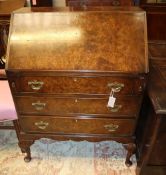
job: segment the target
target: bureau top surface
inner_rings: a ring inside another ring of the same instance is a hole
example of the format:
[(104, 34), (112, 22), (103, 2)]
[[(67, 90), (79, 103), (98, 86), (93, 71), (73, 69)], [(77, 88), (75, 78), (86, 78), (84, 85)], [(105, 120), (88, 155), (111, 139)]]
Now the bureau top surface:
[(18, 69), (21, 70), (38, 70), (73, 71), (124, 72), (129, 72), (143, 73), (148, 72), (147, 43), (146, 24), (146, 16), (144, 11), (136, 8), (127, 8), (96, 7), (92, 8), (88, 8), (83, 10), (71, 8), (41, 8), (37, 9), (29, 8), (24, 8), (17, 11), (12, 14), (11, 24), (9, 38), (7, 53), (7, 59), (6, 70), (12, 70)]

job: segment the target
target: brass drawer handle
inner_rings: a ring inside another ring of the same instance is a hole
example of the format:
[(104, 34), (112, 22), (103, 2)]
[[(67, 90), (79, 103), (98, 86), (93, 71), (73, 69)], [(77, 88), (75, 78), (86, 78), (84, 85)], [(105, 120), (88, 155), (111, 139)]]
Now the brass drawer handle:
[(112, 89), (113, 92), (120, 92), (123, 87), (124, 89), (124, 84), (122, 83), (115, 82), (111, 83), (108, 83), (108, 87)]
[(115, 105), (114, 107), (110, 107), (108, 108), (112, 111), (110, 112), (118, 112), (122, 107), (122, 105)]
[(32, 103), (32, 106), (36, 107), (34, 108), (39, 111), (44, 109), (46, 105), (46, 103), (41, 103), (39, 100), (38, 102)]
[(41, 89), (44, 83), (45, 82), (35, 80), (33, 81), (29, 81), (28, 84), (31, 88), (32, 89), (37, 91)]
[(115, 132), (119, 127), (119, 125), (113, 124), (107, 124), (109, 125), (104, 125), (104, 128), (108, 130), (110, 132)]
[(50, 124), (47, 122), (39, 121), (41, 122), (35, 122), (35, 126), (39, 127), (38, 128), (43, 130), (47, 128), (46, 127)]

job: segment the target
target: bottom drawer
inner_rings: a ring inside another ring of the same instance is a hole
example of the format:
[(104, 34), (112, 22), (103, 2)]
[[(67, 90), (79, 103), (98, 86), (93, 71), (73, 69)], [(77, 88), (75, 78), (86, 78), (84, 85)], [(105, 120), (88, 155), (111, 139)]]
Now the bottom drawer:
[(70, 118), (72, 117), (60, 117), (40, 116), (23, 116), (19, 119), (21, 127), (24, 132), (52, 133), (67, 134), (71, 133), (76, 134), (104, 134), (125, 135), (132, 135), (134, 131), (135, 125), (135, 120), (133, 119), (118, 119), (94, 118), (81, 118), (76, 117)]

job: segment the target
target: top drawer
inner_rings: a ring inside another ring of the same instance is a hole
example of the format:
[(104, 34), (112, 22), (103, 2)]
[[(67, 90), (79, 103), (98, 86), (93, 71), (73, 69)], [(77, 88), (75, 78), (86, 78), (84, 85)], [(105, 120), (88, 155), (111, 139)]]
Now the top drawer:
[(114, 89), (115, 93), (122, 94), (139, 94), (143, 91), (144, 87), (144, 77), (128, 77), (118, 76), (120, 77), (112, 76), (99, 76), (87, 77), (65, 76), (22, 76), (15, 78), (17, 77), (10, 78), (10, 82), (13, 92), (18, 93), (16, 92), (27, 93), (39, 93), (68, 94), (110, 94), (112, 89)]

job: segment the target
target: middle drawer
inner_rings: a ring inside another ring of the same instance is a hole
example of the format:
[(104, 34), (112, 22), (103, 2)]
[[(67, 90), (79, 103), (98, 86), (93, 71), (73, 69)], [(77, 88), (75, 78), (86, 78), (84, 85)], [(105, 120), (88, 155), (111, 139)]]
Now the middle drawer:
[(113, 108), (111, 108), (107, 106), (108, 100), (109, 97), (97, 98), (98, 97), (89, 98), (63, 97), (55, 97), (49, 96), (51, 97), (25, 96), (17, 96), (15, 97), (15, 101), (17, 108), (18, 112), (21, 114), (31, 114), (52, 115), (61, 114), (63, 115), (68, 114), (66, 115), (73, 114), (88, 114), (101, 115), (99, 114), (106, 115), (120, 115), (133, 116), (137, 115), (138, 112), (140, 107), (141, 101), (141, 96), (121, 96), (117, 97), (115, 104)]

